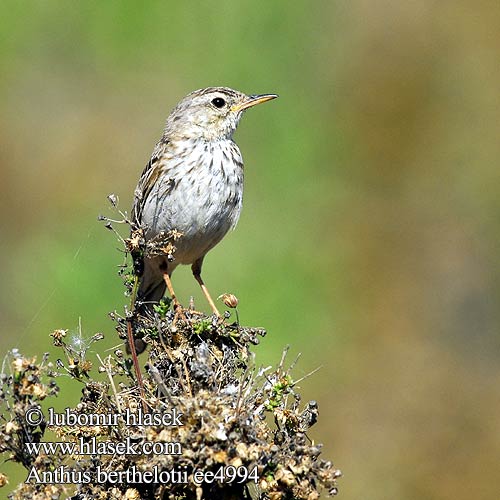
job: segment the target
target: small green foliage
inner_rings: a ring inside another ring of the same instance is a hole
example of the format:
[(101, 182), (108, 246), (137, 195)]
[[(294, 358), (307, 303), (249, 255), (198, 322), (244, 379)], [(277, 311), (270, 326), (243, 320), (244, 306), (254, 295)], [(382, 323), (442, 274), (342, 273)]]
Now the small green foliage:
[(125, 287), (125, 296), (130, 296), (134, 287), (136, 278), (132, 271), (123, 275), (123, 279)]
[(157, 328), (153, 327), (146, 329), (144, 332), (143, 338), (146, 337), (150, 339), (157, 340), (159, 339), (159, 332)]
[(172, 303), (172, 299), (168, 297), (163, 297), (158, 304), (153, 305), (153, 307), (154, 311), (158, 314), (161, 319), (165, 319), (167, 314), (170, 309), (171, 303)]
[(210, 319), (203, 319), (198, 322), (194, 324), (193, 325), (193, 332), (197, 335), (201, 335), (210, 331), (212, 327), (212, 323)]
[(283, 397), (290, 392), (290, 390), (293, 385), (293, 380), (291, 376), (287, 374), (283, 376), (273, 385), (269, 399), (266, 405), (266, 410), (272, 411), (277, 408), (281, 405), (283, 401)]

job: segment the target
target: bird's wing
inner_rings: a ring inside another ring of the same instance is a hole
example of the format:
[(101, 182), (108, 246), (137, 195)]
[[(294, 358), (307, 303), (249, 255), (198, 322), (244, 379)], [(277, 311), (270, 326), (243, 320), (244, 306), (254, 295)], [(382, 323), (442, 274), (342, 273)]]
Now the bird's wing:
[[(143, 214), (144, 208), (150, 194), (162, 173), (164, 166), (164, 158), (168, 145), (168, 140), (162, 139), (156, 146), (149, 161), (142, 172), (135, 190), (133, 204), (131, 214), (131, 225), (132, 233), (138, 229), (143, 228)], [(143, 256), (142, 251), (136, 250), (131, 251), (135, 275), (139, 277), (139, 287), (137, 296), (140, 300), (157, 301), (163, 296), (165, 289), (161, 274), (157, 276), (159, 270), (158, 265), (154, 266)]]
[(150, 159), (143, 171), (140, 177), (134, 193), (134, 198), (131, 215), (131, 220), (134, 226), (137, 228), (141, 227), (143, 210), (147, 199), (162, 172), (161, 161), (169, 141), (161, 140), (156, 146)]

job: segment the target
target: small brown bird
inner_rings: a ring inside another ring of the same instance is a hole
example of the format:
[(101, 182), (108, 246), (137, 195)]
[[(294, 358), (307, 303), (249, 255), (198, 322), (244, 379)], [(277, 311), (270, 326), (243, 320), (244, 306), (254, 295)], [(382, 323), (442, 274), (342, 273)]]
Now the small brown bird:
[(135, 193), (131, 219), (135, 227), (143, 229), (147, 241), (161, 234), (176, 231), (181, 235), (175, 242), (174, 260), (170, 260), (165, 254), (144, 258), (136, 300), (144, 304), (158, 301), (162, 298), (167, 287), (176, 308), (180, 307), (171, 283), (172, 272), (180, 264), (191, 264), (193, 274), (215, 314), (220, 315), (201, 277), (203, 259), (209, 250), (213, 248), (238, 221), (242, 205), (243, 185), (243, 163), (240, 151), (232, 138), (243, 113), (246, 109), (278, 97), (274, 94), (249, 95), (224, 87), (211, 87), (192, 92), (179, 102), (167, 119), (164, 132), (140, 178)]

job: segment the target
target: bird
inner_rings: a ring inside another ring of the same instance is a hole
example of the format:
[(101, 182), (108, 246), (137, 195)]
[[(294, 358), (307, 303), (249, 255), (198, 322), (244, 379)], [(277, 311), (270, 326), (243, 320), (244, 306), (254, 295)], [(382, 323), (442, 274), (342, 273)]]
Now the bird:
[(138, 284), (135, 302), (141, 304), (153, 304), (161, 300), (167, 289), (176, 309), (183, 311), (170, 280), (173, 272), (178, 265), (191, 265), (192, 272), (214, 314), (220, 318), (220, 314), (201, 276), (203, 262), (207, 253), (222, 240), (229, 230), (234, 229), (240, 216), (242, 206), (244, 173), (242, 155), (233, 139), (233, 135), (244, 112), (254, 106), (277, 98), (278, 94), (263, 94), (251, 95), (226, 87), (208, 87), (191, 92), (178, 103), (167, 118), (163, 133), (140, 177), (135, 191), (131, 216), (132, 228), (141, 230), (146, 242), (165, 234), (176, 234), (174, 254), (144, 255), (138, 257)]

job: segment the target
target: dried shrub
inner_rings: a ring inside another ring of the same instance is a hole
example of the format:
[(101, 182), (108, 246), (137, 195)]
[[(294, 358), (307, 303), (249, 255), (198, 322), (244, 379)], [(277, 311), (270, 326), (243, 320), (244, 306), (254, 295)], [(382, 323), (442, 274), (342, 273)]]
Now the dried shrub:
[[(294, 363), (286, 367), (286, 349), (276, 368), (258, 369), (252, 349), (266, 333), (264, 329), (243, 327), (237, 321), (229, 322), (230, 313), (226, 312), (225, 321), (188, 309), (179, 318), (167, 298), (153, 307), (144, 308), (140, 313), (112, 314), (119, 337), (126, 341), (128, 324), (132, 327), (136, 340), (148, 344), (148, 353), (143, 355), (143, 389), (138, 387), (131, 360), (123, 348), (99, 360), (97, 369), (88, 358), (88, 348), (103, 337), (97, 333), (87, 342), (69, 343), (64, 329), (52, 333), (53, 343), (62, 350), (63, 358), (52, 364), (45, 355), (40, 363), (12, 350), (6, 364), (9, 368), (1, 375), (3, 415), (0, 425), (0, 451), (26, 468), (33, 479), (33, 472), (55, 484), (41, 484), (34, 481), (20, 484), (8, 497), (13, 500), (27, 499), (42, 500), (69, 498), (73, 500), (114, 499), (263, 499), (318, 499), (321, 491), (335, 496), (340, 472), (330, 462), (320, 458), (321, 446), (309, 439), (308, 432), (318, 419), (318, 405), (313, 401), (302, 403), (293, 374)], [(26, 413), (40, 407), (41, 400), (58, 394), (56, 378), (67, 375), (83, 386), (81, 400), (71, 412), (81, 425), (27, 425)], [(60, 442), (108, 447), (90, 455), (57, 450), (53, 453), (27, 452), (26, 443), (41, 443), (49, 427)], [(127, 425), (123, 414), (140, 414), (170, 417), (177, 425), (164, 421)], [(132, 238), (123, 241), (127, 251), (143, 252), (158, 251), (153, 247), (145, 248), (139, 233), (132, 233)], [(134, 266), (125, 264), (121, 271), (127, 289), (133, 293), (135, 281)], [(103, 421), (87, 423), (88, 415), (115, 416), (115, 425)], [(213, 482), (195, 482), (196, 471), (214, 474)], [(236, 296), (221, 298), (229, 308), (237, 305)], [(124, 444), (131, 446), (124, 453), (110, 447)], [(162, 453), (135, 453), (146, 446)], [(149, 471), (153, 481), (136, 482)], [(7, 479), (0, 475), (0, 487)]]

